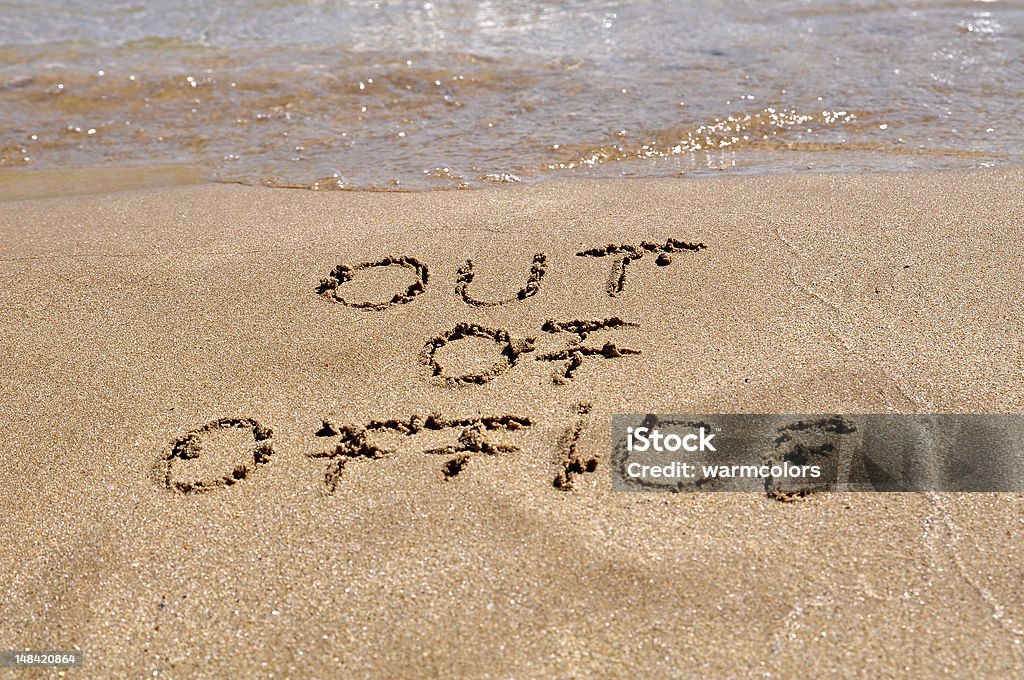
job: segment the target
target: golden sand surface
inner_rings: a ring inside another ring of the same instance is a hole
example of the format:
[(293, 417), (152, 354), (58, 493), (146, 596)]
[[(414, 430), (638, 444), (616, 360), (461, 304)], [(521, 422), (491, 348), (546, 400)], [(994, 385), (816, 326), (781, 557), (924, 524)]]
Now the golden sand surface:
[(459, 192), (395, 193), (314, 192), (204, 185), (0, 204), (0, 649), (83, 650), (86, 662), (68, 677), (632, 677), (1007, 676), (1024, 674), (1024, 500), (1013, 494), (817, 494), (786, 504), (762, 494), (612, 493), (608, 467), (610, 414), (644, 412), (1021, 412), (1024, 170), (945, 174), (820, 176), (579, 182)]

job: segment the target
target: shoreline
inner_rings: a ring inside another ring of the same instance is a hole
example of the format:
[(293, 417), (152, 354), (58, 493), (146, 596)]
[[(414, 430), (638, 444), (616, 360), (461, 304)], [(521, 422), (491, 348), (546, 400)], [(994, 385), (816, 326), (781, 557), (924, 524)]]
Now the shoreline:
[(68, 171), (50, 170), (15, 171), (0, 171), (0, 204), (18, 201), (120, 193), (143, 189), (159, 189), (208, 183), (202, 172), (190, 166), (180, 165), (155, 165), (144, 167), (81, 168)]
[(926, 169), (910, 172), (896, 169), (842, 173), (825, 170), (779, 171), (709, 170), (684, 172), (670, 175), (607, 177), (575, 176), (557, 176), (483, 186), (414, 188), (341, 186), (336, 188), (315, 188), (319, 180), (308, 185), (247, 182), (234, 179), (215, 179), (198, 167), (186, 165), (135, 166), (77, 168), (69, 171), (47, 170), (14, 170), (0, 171), (0, 203), (56, 199), (170, 189), (179, 187), (220, 185), (279, 190), (291, 190), (321, 194), (346, 193), (371, 194), (403, 194), (506, 191), (530, 187), (619, 183), (666, 182), (696, 180), (727, 181), (803, 177), (884, 177), (965, 175), (1014, 172), (1024, 167), (1012, 165), (961, 169)]

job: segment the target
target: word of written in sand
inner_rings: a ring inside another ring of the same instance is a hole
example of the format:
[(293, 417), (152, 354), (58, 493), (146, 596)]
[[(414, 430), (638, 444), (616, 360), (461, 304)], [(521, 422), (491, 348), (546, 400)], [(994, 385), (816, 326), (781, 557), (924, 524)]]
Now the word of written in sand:
[[(326, 300), (353, 308), (380, 312), (393, 306), (411, 303), (425, 292), (430, 282), (430, 271), (427, 264), (411, 256), (397, 255), (351, 265), (341, 264), (335, 266), (316, 288), (316, 292)], [(645, 241), (638, 244), (609, 244), (577, 252), (575, 256), (585, 258), (611, 259), (611, 268), (605, 287), (606, 295), (616, 297), (624, 290), (631, 265), (646, 258), (653, 258), (656, 266), (665, 267), (672, 264), (674, 255), (678, 253), (695, 253), (705, 249), (705, 244), (698, 242), (687, 242), (670, 238), (664, 244)], [(476, 274), (472, 259), (467, 261), (457, 271), (455, 293), (465, 304), (476, 307), (493, 307), (509, 305), (529, 299), (540, 292), (548, 267), (548, 255), (538, 252), (533, 258), (530, 271), (524, 284), (516, 293), (502, 299), (486, 300), (475, 297), (470, 289)], [(382, 269), (407, 269), (413, 280), (403, 288), (386, 293), (375, 300), (352, 299), (345, 296), (345, 285), (359, 276), (361, 272)]]
[[(426, 342), (421, 352), (421, 363), (430, 368), (432, 377), (440, 384), (451, 386), (466, 385), (479, 385), (490, 381), (518, 364), (524, 356), (530, 355), (539, 361), (552, 363), (556, 368), (551, 380), (556, 384), (566, 384), (574, 378), (578, 369), (589, 359), (601, 359), (608, 360), (639, 355), (639, 350), (620, 346), (610, 340), (600, 344), (585, 344), (589, 335), (596, 332), (639, 327), (638, 324), (627, 322), (617, 317), (597, 320), (548, 321), (541, 326), (542, 332), (553, 335), (566, 335), (570, 338), (566, 347), (546, 352), (536, 352), (536, 337), (514, 338), (504, 329), (494, 329), (471, 323), (460, 323)], [(498, 359), (487, 368), (473, 373), (450, 374), (438, 358), (438, 354), (444, 347), (472, 338), (478, 338), (494, 342), (499, 352)]]
[[(443, 482), (455, 479), (469, 466), (483, 460), (523, 453), (516, 439), (532, 430), (536, 423), (530, 417), (508, 414), (489, 416), (453, 417), (440, 414), (414, 415), (404, 418), (376, 419), (361, 423), (342, 423), (323, 418), (313, 436), (320, 446), (304, 455), (305, 460), (327, 460), (321, 490), (332, 495), (349, 475), (358, 475), (363, 465), (415, 454), (442, 459), (438, 476)], [(194, 494), (226, 489), (258, 477), (261, 470), (279, 458), (271, 428), (252, 418), (226, 417), (207, 423), (175, 439), (159, 458), (157, 474), (160, 486), (177, 493)], [(576, 477), (597, 470), (597, 458), (580, 453), (579, 441), (588, 424), (591, 405), (581, 402), (570, 409), (571, 422), (564, 428), (557, 441), (559, 456), (554, 465), (553, 488), (570, 490)]]

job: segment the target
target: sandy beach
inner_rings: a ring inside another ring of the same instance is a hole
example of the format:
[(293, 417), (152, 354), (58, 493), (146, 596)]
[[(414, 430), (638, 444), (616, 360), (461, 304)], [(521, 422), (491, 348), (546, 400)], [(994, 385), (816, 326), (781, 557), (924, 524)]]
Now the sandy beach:
[[(2, 444), (0, 649), (82, 649), (81, 677), (624, 677), (1009, 676), (1024, 673), (1024, 499), (1010, 494), (817, 494), (786, 504), (762, 494), (612, 493), (609, 474), (609, 417), (616, 413), (816, 413), (1021, 412), (1024, 171), (568, 182), (496, 189), (410, 193), (293, 191), (223, 185), (201, 185), (0, 204), (0, 421)], [(365, 427), (372, 431), (357, 454), (338, 444)]]

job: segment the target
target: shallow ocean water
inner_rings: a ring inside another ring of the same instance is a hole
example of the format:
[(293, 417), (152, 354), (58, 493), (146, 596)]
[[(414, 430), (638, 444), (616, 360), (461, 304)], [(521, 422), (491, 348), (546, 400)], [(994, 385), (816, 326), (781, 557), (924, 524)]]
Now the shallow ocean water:
[(679, 174), (923, 170), (1021, 165), (1024, 149), (1024, 2), (1007, 0), (862, 1), (587, 1), (474, 2), (176, 1), (0, 0), (0, 176), (38, 173), (71, 181), (85, 169), (185, 167), (213, 180), (312, 188), (405, 189), (468, 187), (575, 177), (674, 176)]

